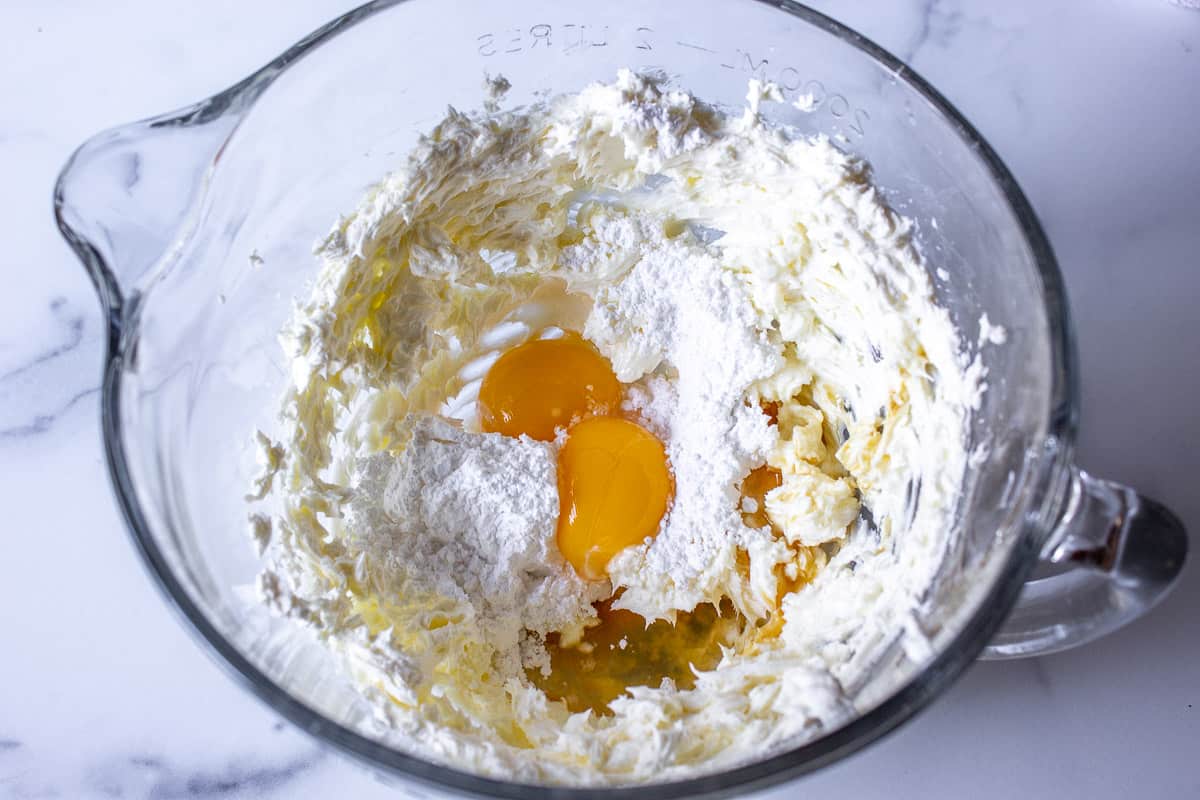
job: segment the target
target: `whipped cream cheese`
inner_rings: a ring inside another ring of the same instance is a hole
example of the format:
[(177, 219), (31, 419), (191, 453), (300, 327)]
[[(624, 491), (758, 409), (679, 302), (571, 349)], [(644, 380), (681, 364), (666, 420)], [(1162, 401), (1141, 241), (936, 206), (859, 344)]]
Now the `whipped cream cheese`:
[[(966, 425), (983, 387), (912, 243), (910, 223), (890, 210), (872, 184), (868, 168), (824, 139), (801, 139), (761, 119), (761, 105), (782, 99), (777, 90), (752, 80), (744, 114), (727, 116), (654, 77), (622, 71), (615, 81), (519, 110), (501, 112), (496, 98), (508, 84), (495, 79), (483, 112), (449, 114), (318, 248), (321, 273), (282, 337), (293, 366), (279, 443), (261, 436), (266, 468), (249, 499), (268, 497), (281, 509), (272, 521), (256, 511), (253, 528), (265, 558), (260, 593), (276, 610), (310, 626), (342, 657), (379, 722), (371, 734), (416, 755), (498, 777), (563, 784), (619, 784), (687, 777), (735, 765), (820, 736), (862, 711), (858, 691), (873, 665), (897, 648), (920, 653), (925, 642), (913, 613), (943, 563), (967, 463)], [(673, 473), (675, 497), (655, 536), (612, 557), (606, 581), (583, 581), (557, 551), (556, 443), (481, 432), (475, 401), (483, 375), (505, 347), (578, 329), (608, 360), (627, 390), (624, 408), (664, 442)], [(632, 687), (603, 714), (572, 712), (536, 687), (527, 671), (549, 669), (545, 639), (553, 633), (569, 641), (597, 619), (593, 603), (618, 592), (614, 605), (654, 621), (727, 599), (746, 622), (745, 640), (685, 690), (671, 683)], [(776, 469), (779, 483), (762, 498), (769, 525), (748, 521), (759, 508), (740, 488), (753, 470)], [(980, 335), (1001, 342), (1004, 332), (984, 322)]]

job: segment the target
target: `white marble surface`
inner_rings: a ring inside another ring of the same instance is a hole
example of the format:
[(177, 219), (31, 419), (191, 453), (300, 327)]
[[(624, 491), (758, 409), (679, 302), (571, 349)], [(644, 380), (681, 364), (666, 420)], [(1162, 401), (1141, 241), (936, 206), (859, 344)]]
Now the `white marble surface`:
[[(146, 578), (117, 517), (99, 447), (97, 389), (101, 358), (100, 317), (91, 287), (51, 222), (50, 191), (57, 171), (75, 145), (100, 128), (178, 106), (223, 88), (350, 4), (346, 0), (53, 2), (14, 2), (0, 8), (0, 191), (6, 291), (0, 295), (0, 496), (7, 510), (0, 585), (3, 679), (0, 683), (0, 798), (186, 798), (392, 797), (397, 795), (287, 726), (226, 678), (184, 631)], [(1063, 265), (1079, 332), (1084, 396), (1081, 461), (1099, 474), (1131, 483), (1171, 504), (1194, 531), (1200, 530), (1200, 336), (1200, 14), (1159, 0), (858, 2), (825, 0), (818, 5), (907, 59), (966, 113), (1008, 162), (1040, 213)], [(942, 797), (1200, 797), (1200, 560), (1194, 556), (1176, 593), (1149, 617), (1095, 645), (1042, 660), (978, 665), (928, 711), (883, 742), (799, 785), (776, 790), (769, 796)]]

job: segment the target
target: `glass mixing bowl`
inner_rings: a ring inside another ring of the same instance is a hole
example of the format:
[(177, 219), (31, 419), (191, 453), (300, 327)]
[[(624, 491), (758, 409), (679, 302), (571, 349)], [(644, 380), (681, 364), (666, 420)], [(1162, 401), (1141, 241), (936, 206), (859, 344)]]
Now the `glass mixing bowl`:
[(857, 695), (858, 718), (816, 740), (695, 780), (595, 793), (660, 798), (734, 793), (784, 780), (838, 759), (889, 731), (939, 694), (973, 659), (1049, 652), (1092, 639), (1139, 615), (1163, 595), (1183, 565), (1187, 539), (1179, 521), (1157, 503), (1080, 471), (1072, 461), (1077, 399), (1074, 355), (1061, 279), (1042, 229), (1008, 170), (959, 113), (901, 62), (851, 30), (795, 3), (730, 0), (698, 6), (689, 0), (582, 2), (409, 1), (368, 4), (326, 25), (238, 85), (193, 107), (97, 135), (78, 150), (63, 170), (54, 198), (60, 228), (90, 271), (108, 318), (102, 424), (111, 476), (134, 541), (166, 595), (210, 649), (249, 690), (305, 731), (423, 794), (447, 790), (506, 797), (583, 796), (594, 791), (550, 789), (490, 780), (414, 758), (371, 737), (362, 701), (312, 636), (270, 616), (249, 590), (259, 565), (245, 529), (253, 430), (270, 431), (289, 370), (275, 336), (317, 269), (309, 248), (444, 114), (446, 106), (478, 107), (485, 73), (503, 73), (513, 83), (510, 105), (612, 79), (618, 67), (657, 68), (708, 102), (740, 108), (750, 76), (776, 81), (790, 101), (807, 94), (807, 110), (776, 102), (764, 114), (808, 134), (824, 133), (868, 160), (893, 207), (914, 220), (941, 299), (971, 342), (982, 313), (1007, 330), (1007, 343), (980, 352), (991, 386), (971, 424), (972, 441), (988, 443), (991, 455), (969, 476), (958, 516), (953, 569), (930, 589), (932, 649), (877, 671)]

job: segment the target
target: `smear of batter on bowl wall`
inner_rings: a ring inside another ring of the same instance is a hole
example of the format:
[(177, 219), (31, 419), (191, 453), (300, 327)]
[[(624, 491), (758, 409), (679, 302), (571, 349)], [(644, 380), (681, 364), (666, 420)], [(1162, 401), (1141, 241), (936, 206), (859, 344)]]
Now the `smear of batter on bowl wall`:
[(617, 784), (688, 777), (725, 768), (819, 736), (856, 714), (855, 687), (866, 670), (899, 642), (923, 636), (909, 618), (943, 558), (967, 462), (965, 425), (983, 387), (911, 241), (911, 224), (886, 207), (865, 165), (823, 138), (803, 138), (762, 118), (762, 103), (782, 100), (777, 88), (752, 81), (744, 110), (727, 114), (653, 76), (621, 71), (615, 81), (507, 112), (492, 97), (479, 112), (449, 114), (319, 245), (320, 273), (282, 336), (293, 367), (278, 442), (261, 436), (274, 519), (254, 518), (265, 561), (259, 591), (275, 610), (313, 628), (337, 655), (376, 716), (370, 736), (440, 763), (508, 779), (566, 784)]

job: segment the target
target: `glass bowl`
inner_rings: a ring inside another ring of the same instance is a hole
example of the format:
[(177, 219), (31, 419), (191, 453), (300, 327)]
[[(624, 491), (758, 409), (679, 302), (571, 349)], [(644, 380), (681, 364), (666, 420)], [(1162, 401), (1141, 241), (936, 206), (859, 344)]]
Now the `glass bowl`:
[[(150, 573), (201, 640), (243, 685), (298, 727), (423, 796), (444, 791), (503, 797), (688, 797), (732, 794), (783, 781), (839, 759), (891, 730), (941, 693), (974, 659), (1050, 652), (1090, 640), (1138, 616), (1162, 597), (1180, 570), (1187, 547), (1182, 525), (1165, 508), (1127, 488), (1093, 478), (1072, 464), (1077, 398), (1074, 353), (1062, 283), (1047, 239), (1015, 181), (990, 147), (949, 103), (901, 62), (852, 30), (795, 3), (752, 0), (581, 3), (408, 0), (371, 3), (332, 21), (235, 86), (194, 106), (99, 134), (80, 147), (61, 173), (54, 200), (58, 223), (93, 278), (108, 320), (101, 420), (109, 467), (121, 508)], [(991, 386), (971, 423), (972, 441), (989, 443), (990, 457), (968, 476), (957, 518), (955, 561), (959, 578), (930, 587), (932, 649), (877, 672), (855, 697), (858, 717), (819, 739), (722, 771), (679, 782), (605, 789), (529, 786), (485, 778), (414, 757), (372, 735), (365, 705), (313, 636), (269, 615), (250, 590), (259, 565), (246, 530), (245, 496), (253, 470), (253, 430), (276, 431), (275, 413), (289, 370), (275, 336), (317, 270), (310, 247), (453, 106), (478, 107), (485, 73), (502, 74), (514, 85), (507, 102), (518, 104), (612, 78), (620, 67), (660, 70), (707, 102), (738, 109), (750, 77), (774, 81), (789, 101), (806, 95), (805, 111), (788, 103), (764, 106), (764, 115), (806, 134), (823, 133), (869, 162), (891, 205), (917, 223), (917, 239), (936, 278), (938, 297), (970, 341), (982, 314), (1008, 330), (1007, 342), (980, 352)]]

